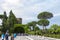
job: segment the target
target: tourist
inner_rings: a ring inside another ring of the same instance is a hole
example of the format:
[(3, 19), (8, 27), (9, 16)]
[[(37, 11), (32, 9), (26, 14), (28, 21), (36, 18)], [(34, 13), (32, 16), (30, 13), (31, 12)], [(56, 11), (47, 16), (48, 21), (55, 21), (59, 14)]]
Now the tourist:
[(12, 33), (11, 38), (11, 40), (14, 40), (14, 35)]
[(5, 40), (10, 40), (8, 38), (9, 34), (7, 31), (5, 35)]
[(4, 40), (4, 34), (3, 32), (1, 38), (2, 36), (2, 40)]
[(16, 38), (16, 33), (14, 33), (14, 38)]

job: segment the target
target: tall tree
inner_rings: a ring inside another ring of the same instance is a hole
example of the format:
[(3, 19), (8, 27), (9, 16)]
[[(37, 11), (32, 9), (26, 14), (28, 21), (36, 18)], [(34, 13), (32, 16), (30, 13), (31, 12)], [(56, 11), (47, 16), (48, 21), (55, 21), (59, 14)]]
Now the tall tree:
[(38, 21), (38, 25), (43, 26), (43, 30), (47, 28), (45, 27), (49, 25), (49, 21), (45, 19), (42, 19)]
[(38, 14), (37, 18), (40, 19), (49, 19), (53, 17), (53, 14), (49, 12), (42, 12)]
[[(5, 31), (7, 30), (6, 26), (7, 27), (6, 21), (7, 23), (7, 16), (5, 10), (4, 12), (4, 16), (3, 17), (2, 24), (3, 28), (2, 26), (2, 31)], [(4, 30), (4, 29), (5, 29), (6, 30)]]
[(43, 30), (44, 30), (44, 26), (47, 27), (45, 26), (49, 25), (49, 21), (46, 19), (49, 19), (53, 17), (53, 14), (49, 12), (42, 12), (38, 14), (37, 18), (42, 20), (37, 21), (39, 22), (37, 23), (42, 26), (43, 26)]
[(15, 16), (12, 11), (11, 9), (9, 17), (9, 28), (12, 27), (14, 27), (14, 24), (18, 23), (17, 22), (17, 20)]

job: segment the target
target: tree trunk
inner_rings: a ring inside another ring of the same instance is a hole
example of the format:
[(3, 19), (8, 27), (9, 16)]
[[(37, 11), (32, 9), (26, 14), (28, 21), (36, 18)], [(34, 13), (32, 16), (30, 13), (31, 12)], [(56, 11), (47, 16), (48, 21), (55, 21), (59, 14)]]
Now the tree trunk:
[(46, 27), (45, 25), (45, 29), (46, 31)]
[(44, 29), (44, 25), (43, 28), (43, 33), (45, 30)]
[(33, 32), (34, 30), (34, 25), (33, 27)]
[(46, 25), (45, 27), (45, 34), (46, 32)]

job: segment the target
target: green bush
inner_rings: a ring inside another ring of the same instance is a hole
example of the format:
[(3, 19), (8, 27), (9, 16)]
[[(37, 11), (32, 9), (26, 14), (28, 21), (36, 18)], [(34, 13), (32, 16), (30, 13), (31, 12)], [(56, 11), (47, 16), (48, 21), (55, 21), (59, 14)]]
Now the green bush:
[(29, 33), (28, 31), (28, 34), (33, 35), (36, 33), (34, 31), (30, 31)]
[(60, 34), (44, 34), (45, 37), (57, 38), (60, 38)]
[(15, 33), (25, 33), (25, 31), (23, 27), (15, 27), (14, 30)]

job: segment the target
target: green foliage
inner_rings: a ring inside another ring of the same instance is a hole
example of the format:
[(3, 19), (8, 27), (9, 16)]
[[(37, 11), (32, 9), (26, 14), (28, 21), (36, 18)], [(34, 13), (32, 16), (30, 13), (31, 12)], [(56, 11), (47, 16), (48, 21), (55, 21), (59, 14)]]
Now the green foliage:
[(5, 11), (3, 17), (2, 15), (0, 16), (3, 20), (2, 21), (2, 26), (1, 29), (2, 27), (2, 32), (6, 32), (6, 30), (10, 30), (8, 31), (13, 30), (14, 26), (14, 24), (17, 24), (17, 20), (15, 16), (12, 11), (11, 9), (10, 14), (8, 18)]
[(38, 23), (35, 21), (31, 21), (33, 22), (29, 22), (28, 25), (30, 26), (34, 26)]
[(7, 23), (6, 25), (7, 21), (7, 16), (5, 11), (4, 14), (2, 22), (2, 32), (6, 32), (7, 28)]
[(17, 20), (15, 16), (12, 11), (11, 9), (9, 17), (9, 28), (12, 27), (14, 27), (14, 24), (17, 24)]
[(25, 25), (24, 27), (25, 31), (25, 33), (28, 33), (30, 31), (29, 26)]
[(58, 34), (60, 34), (60, 27), (58, 27), (55, 32)]
[(38, 21), (38, 25), (44, 26), (48, 26), (49, 25), (49, 21), (45, 19), (42, 19)]
[(21, 26), (19, 27), (24, 27), (26, 25), (20, 24), (14, 24), (14, 27)]
[(2, 33), (0, 30), (0, 38)]
[(38, 25), (43, 26), (43, 32), (47, 31), (45, 30), (47, 25), (48, 26), (49, 25), (49, 21), (45, 19), (42, 19), (38, 21)]
[(33, 30), (34, 32), (34, 29), (37, 23), (36, 21), (31, 21), (33, 22), (29, 22), (28, 25), (29, 27), (30, 25), (30, 29), (32, 25)]
[(59, 26), (57, 24), (53, 24), (50, 28), (51, 29), (57, 29)]
[(60, 38), (60, 34), (44, 34), (44, 36), (54, 38)]
[(35, 34), (39, 34), (39, 32), (40, 28), (37, 26), (35, 26)]
[(25, 33), (25, 31), (23, 27), (15, 27), (14, 30), (15, 33)]
[[(32, 34), (32, 35), (43, 35), (48, 37), (53, 37), (53, 38), (60, 38), (59, 34), (60, 35), (60, 26), (56, 24), (54, 24), (49, 29), (46, 29), (46, 33), (43, 32), (42, 29), (39, 28), (39, 27), (38, 28), (36, 24), (40, 25), (40, 26), (43, 26), (43, 29), (44, 29), (44, 27), (48, 26), (50, 22), (47, 20), (53, 17), (53, 14), (49, 12), (42, 12), (38, 15), (38, 19), (40, 19), (37, 23), (36, 21), (32, 21), (27, 24), (24, 25), (23, 24), (18, 24), (17, 18), (15, 16), (13, 13), (11, 9), (9, 17), (7, 17), (6, 12), (4, 12), (4, 15), (0, 15), (0, 18), (4, 20), (2, 20), (2, 26), (0, 27), (0, 32), (2, 30), (2, 32), (6, 32), (6, 30), (9, 30), (9, 33), (27, 33), (27, 34)], [(33, 30), (31, 30), (31, 27), (33, 28)], [(1, 33), (0, 33), (0, 36), (1, 36)], [(20, 21), (19, 22), (20, 23)], [(44, 30), (45, 31), (45, 30)]]
[(36, 33), (34, 31), (30, 31), (29, 33), (28, 31), (28, 34), (33, 35)]
[(35, 31), (39, 30), (41, 29), (37, 26), (35, 26)]
[(52, 32), (56, 34), (56, 33), (60, 33), (60, 28), (57, 24), (53, 24), (50, 28), (52, 31)]
[(4, 15), (0, 15), (0, 19), (2, 19)]
[(53, 14), (49, 12), (42, 12), (38, 14), (37, 18), (40, 19), (49, 19), (53, 17)]
[(23, 25), (19, 24), (21, 25), (17, 24), (15, 24), (14, 28), (14, 32), (17, 33), (25, 33), (25, 31)]
[(46, 26), (50, 25), (49, 24), (49, 21), (46, 19), (49, 19), (53, 17), (53, 14), (49, 12), (42, 12), (38, 14), (37, 18), (41, 20), (38, 21), (38, 25), (39, 25), (43, 26), (43, 31), (45, 31), (44, 28), (45, 27), (46, 30)]

